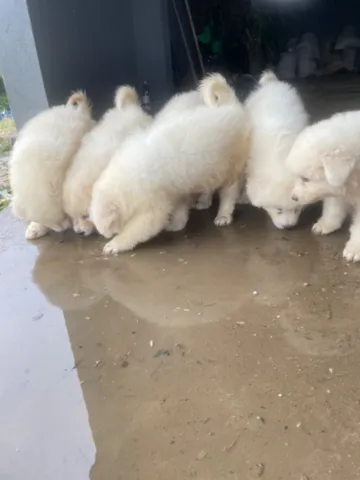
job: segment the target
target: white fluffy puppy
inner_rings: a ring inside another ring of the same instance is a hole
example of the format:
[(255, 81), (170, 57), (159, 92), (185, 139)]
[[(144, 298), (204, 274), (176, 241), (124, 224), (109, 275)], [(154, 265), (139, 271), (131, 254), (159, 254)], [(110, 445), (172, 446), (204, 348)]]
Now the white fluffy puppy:
[(152, 118), (144, 112), (140, 105), (137, 93), (131, 86), (120, 86), (115, 93), (115, 107), (106, 112), (101, 120), (83, 139), (81, 145), (72, 162), (65, 179), (63, 193), (64, 210), (73, 220), (74, 231), (88, 235), (95, 229), (93, 223), (88, 219), (93, 186), (96, 181), (107, 166), (116, 150), (127, 137), (139, 129), (143, 129), (150, 125)]
[(340, 228), (349, 212), (353, 210), (354, 214), (349, 239), (342, 255), (349, 261), (360, 261), (360, 111), (337, 114), (328, 119), (308, 127), (301, 133), (295, 142), (287, 160), (288, 165), (297, 177), (292, 194), (293, 200), (307, 205), (324, 199), (323, 215), (313, 227), (314, 234), (328, 234)]
[(252, 143), (250, 157), (247, 168), (247, 178), (246, 193), (249, 200), (254, 206), (265, 209), (271, 218), (275, 226), (280, 229), (292, 227), (297, 223), (302, 207), (291, 199), (291, 193), (294, 183), (294, 177), (286, 166), (286, 158), (297, 136), (307, 126), (308, 118), (303, 103), (295, 89), (290, 85), (277, 79), (274, 73), (266, 70), (260, 78), (259, 86), (247, 99), (245, 106), (252, 123)]
[[(245, 168), (250, 140), (250, 126), (244, 109), (237, 99), (234, 92), (221, 75), (209, 77), (203, 81), (199, 89), (206, 104), (176, 117), (167, 123), (161, 123), (145, 132), (138, 133), (127, 140), (121, 149), (116, 153), (108, 167), (94, 186), (91, 210), (91, 218), (99, 232), (108, 238), (115, 237), (104, 246), (104, 254), (117, 253), (130, 250), (158, 234), (162, 229), (180, 230), (185, 226), (188, 218), (189, 196), (201, 192), (211, 192), (222, 187), (217, 224), (230, 223), (238, 192), (237, 180)], [(172, 214), (171, 225), (168, 219)]]
[(10, 181), (13, 194), (12, 199), (12, 210), (15, 216), (29, 223), (25, 236), (29, 239), (34, 239), (43, 236), (50, 230), (61, 231), (69, 227), (70, 223), (63, 210), (62, 197), (63, 183), (67, 169), (75, 153), (79, 147), (82, 137), (92, 128), (91, 109), (86, 96), (84, 92), (76, 92), (69, 99), (66, 105), (53, 107), (39, 114), (29, 121), (21, 131), (14, 147), (10, 162)]
[[(200, 92), (195, 90), (174, 95), (157, 114), (154, 120), (155, 127), (161, 123), (165, 123), (171, 121), (174, 117), (193, 110), (199, 106), (204, 106), (205, 103)], [(194, 205), (196, 209), (201, 210), (207, 209), (211, 206), (212, 200), (212, 193), (203, 193), (195, 199)]]

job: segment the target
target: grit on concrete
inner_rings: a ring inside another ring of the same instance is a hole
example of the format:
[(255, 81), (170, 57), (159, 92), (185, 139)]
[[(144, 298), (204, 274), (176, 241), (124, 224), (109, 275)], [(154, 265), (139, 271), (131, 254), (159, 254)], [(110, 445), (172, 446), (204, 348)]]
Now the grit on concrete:
[[(262, 211), (240, 207), (234, 225), (220, 230), (211, 225), (215, 212), (195, 213), (185, 233), (163, 235), (134, 252), (108, 259), (101, 256), (103, 239), (54, 234), (31, 244), (24, 239), (24, 225), (12, 219), (8, 209), (0, 214), (0, 298), (1, 302), (0, 369), (0, 478), (12, 480), (224, 480), (270, 479), (275, 480), (352, 480), (360, 477), (360, 350), (359, 343), (360, 265), (347, 265), (340, 256), (348, 234), (347, 229), (325, 238), (314, 237), (309, 229), (318, 212), (306, 213), (299, 228), (289, 231), (276, 231)], [(348, 98), (339, 87), (335, 98), (329, 85), (320, 90), (316, 83), (306, 85), (304, 96), (316, 115), (320, 107), (340, 110)], [(352, 109), (357, 100), (352, 82)], [(322, 97), (329, 90), (327, 102)]]

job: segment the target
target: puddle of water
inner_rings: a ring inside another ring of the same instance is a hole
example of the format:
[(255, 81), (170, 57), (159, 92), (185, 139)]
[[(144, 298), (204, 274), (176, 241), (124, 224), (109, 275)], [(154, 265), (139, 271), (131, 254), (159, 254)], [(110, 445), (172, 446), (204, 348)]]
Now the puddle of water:
[(32, 245), (23, 241), (23, 227), (5, 217), (1, 246), (1, 302), (2, 306), (0, 347), (2, 472), (10, 478), (96, 479), (179, 478), (234, 478), (259, 472), (259, 464), (277, 478), (300, 478), (290, 472), (317, 472), (317, 478), (331, 479), (327, 471), (341, 472), (346, 457), (347, 472), (358, 472), (360, 467), (352, 453), (358, 449), (360, 412), (355, 398), (358, 392), (357, 312), (357, 266), (347, 266), (337, 257), (345, 236), (340, 233), (326, 239), (312, 237), (306, 225), (288, 233), (272, 229), (263, 213), (246, 210), (233, 227), (221, 231), (211, 227), (211, 215), (199, 215), (194, 228), (184, 235), (168, 236), (132, 253), (107, 260), (100, 256), (102, 240), (53, 235)]

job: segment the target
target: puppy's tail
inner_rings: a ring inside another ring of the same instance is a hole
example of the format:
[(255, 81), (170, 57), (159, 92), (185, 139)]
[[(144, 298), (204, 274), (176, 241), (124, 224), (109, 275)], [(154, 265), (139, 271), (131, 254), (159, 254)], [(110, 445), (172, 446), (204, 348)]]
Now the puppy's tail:
[(198, 90), (204, 101), (207, 106), (214, 107), (226, 104), (238, 103), (236, 95), (232, 87), (228, 83), (226, 79), (220, 73), (216, 73), (208, 76), (201, 81), (199, 85)]
[(259, 85), (264, 85), (278, 81), (278, 79), (274, 72), (270, 70), (267, 70), (262, 73), (260, 78), (259, 81)]
[(68, 98), (67, 102), (67, 106), (70, 106), (76, 108), (83, 106), (85, 106), (89, 109), (89, 102), (86, 93), (80, 90), (75, 92)]
[(116, 108), (121, 109), (129, 105), (139, 105), (139, 99), (138, 95), (136, 91), (133, 87), (125, 85), (126, 86), (121, 86), (117, 88), (114, 101)]

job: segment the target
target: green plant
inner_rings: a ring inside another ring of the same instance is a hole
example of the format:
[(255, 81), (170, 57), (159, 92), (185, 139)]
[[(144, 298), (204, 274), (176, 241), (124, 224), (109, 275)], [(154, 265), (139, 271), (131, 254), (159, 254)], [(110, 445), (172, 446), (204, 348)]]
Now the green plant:
[(2, 75), (1, 74), (0, 72), (0, 93), (4, 93), (5, 91), (5, 86)]
[(9, 199), (4, 199), (6, 198), (2, 199), (0, 197), (0, 211), (6, 208), (7, 207), (9, 203)]
[(3, 156), (9, 154), (12, 148), (12, 142), (11, 138), (1, 138), (0, 136), (0, 156)]
[(15, 124), (13, 118), (6, 117), (0, 120), (0, 156), (7, 155), (11, 151), (12, 147), (12, 138), (16, 130)]
[(3, 110), (9, 110), (10, 108), (7, 96), (5, 92), (4, 93), (0, 93), (0, 111)]

